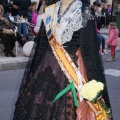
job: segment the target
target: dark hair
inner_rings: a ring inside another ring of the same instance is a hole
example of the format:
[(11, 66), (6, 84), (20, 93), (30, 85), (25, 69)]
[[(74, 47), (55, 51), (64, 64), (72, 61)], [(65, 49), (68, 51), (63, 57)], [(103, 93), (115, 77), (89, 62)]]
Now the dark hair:
[(46, 0), (46, 4), (49, 5), (53, 4), (61, 0)]
[(107, 7), (111, 7), (110, 3), (109, 5), (108, 3)]
[(35, 2), (31, 2), (31, 6), (37, 5), (37, 2), (33, 1)]
[(98, 7), (101, 7), (101, 3), (98, 3)]
[(90, 0), (80, 0), (81, 2), (85, 4), (90, 5)]
[(30, 8), (29, 6), (29, 11), (32, 12), (33, 10), (33, 6), (38, 4), (36, 3), (38, 2), (33, 1), (35, 2), (32, 2)]
[(99, 3), (95, 2), (93, 2), (93, 6), (99, 6)]

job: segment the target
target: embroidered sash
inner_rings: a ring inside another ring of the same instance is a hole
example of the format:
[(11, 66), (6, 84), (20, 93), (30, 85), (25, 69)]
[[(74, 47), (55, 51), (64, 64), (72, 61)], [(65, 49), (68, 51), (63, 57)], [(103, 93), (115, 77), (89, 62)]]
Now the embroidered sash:
[[(77, 88), (79, 88), (79, 81), (81, 81), (80, 84), (82, 81), (82, 84), (85, 84), (86, 82), (84, 78), (82, 76), (80, 72), (79, 73), (81, 77), (81, 79), (77, 79), (79, 78), (77, 72), (76, 74), (77, 68), (72, 60), (69, 55), (63, 47), (63, 46), (59, 44), (55, 38), (56, 37), (52, 37), (49, 41), (49, 43), (56, 58), (62, 70), (68, 79), (69, 80), (71, 79), (75, 86), (79, 94), (81, 92), (78, 90), (81, 90)], [(106, 113), (101, 107), (98, 103), (95, 104), (89, 101), (87, 101), (87, 102), (91, 108), (92, 108), (96, 115), (96, 120), (107, 120)]]
[[(80, 93), (80, 89), (82, 85), (86, 83), (86, 80), (85, 80), (80, 72), (72, 60), (69, 55), (61, 44), (59, 44), (59, 43), (56, 39), (52, 32), (50, 26), (51, 28), (52, 17), (54, 13), (55, 5), (56, 4), (51, 5), (47, 7), (46, 6), (45, 13), (45, 20), (46, 32), (48, 37), (49, 43), (56, 58), (62, 70), (68, 79), (69, 80), (73, 80), (69, 82), (74, 83), (76, 90), (77, 88), (78, 93)], [(95, 104), (89, 101), (87, 101), (87, 102), (94, 112), (95, 112), (96, 116), (96, 120), (107, 120), (106, 113), (101, 107), (98, 103)], [(80, 101), (83, 99), (79, 98)], [(73, 85), (72, 83), (71, 86)], [(69, 87), (68, 89), (70, 89)], [(76, 94), (75, 92), (74, 94)]]

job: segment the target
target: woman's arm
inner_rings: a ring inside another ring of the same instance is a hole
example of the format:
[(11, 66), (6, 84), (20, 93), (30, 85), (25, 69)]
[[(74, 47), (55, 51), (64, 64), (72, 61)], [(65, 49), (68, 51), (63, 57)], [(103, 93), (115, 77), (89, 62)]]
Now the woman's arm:
[(96, 31), (95, 24), (94, 20), (89, 20), (86, 27), (85, 27), (80, 30), (80, 47), (82, 54), (85, 66), (86, 66), (86, 69), (89, 81), (90, 80), (95, 79), (101, 81), (101, 79), (104, 79), (103, 70), (101, 59), (99, 54), (99, 50), (97, 36)]
[(38, 33), (41, 25), (41, 23), (43, 19), (44, 14), (40, 15), (38, 15), (36, 25), (34, 29), (34, 32), (37, 33)]

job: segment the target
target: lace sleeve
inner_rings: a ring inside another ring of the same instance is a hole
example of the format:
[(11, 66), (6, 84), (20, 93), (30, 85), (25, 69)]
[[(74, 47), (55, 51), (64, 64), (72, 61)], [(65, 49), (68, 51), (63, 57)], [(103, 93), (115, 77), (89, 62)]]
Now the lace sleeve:
[[(96, 33), (95, 24), (94, 20), (89, 20), (87, 23), (86, 27), (85, 27), (81, 29), (80, 30), (80, 48), (82, 55), (83, 59), (87, 74), (88, 80), (90, 80), (94, 79), (98, 81), (100, 81), (104, 83), (106, 85), (106, 82), (103, 70), (103, 65), (101, 57), (99, 54), (99, 50), (97, 37)], [(108, 94), (106, 87), (105, 85), (104, 93), (103, 91), (103, 97), (107, 105), (110, 107), (109, 99)]]
[(87, 24), (88, 20), (93, 20), (94, 18), (94, 16), (92, 15), (90, 7), (85, 5), (86, 4), (83, 4), (82, 9), (82, 23), (83, 29)]

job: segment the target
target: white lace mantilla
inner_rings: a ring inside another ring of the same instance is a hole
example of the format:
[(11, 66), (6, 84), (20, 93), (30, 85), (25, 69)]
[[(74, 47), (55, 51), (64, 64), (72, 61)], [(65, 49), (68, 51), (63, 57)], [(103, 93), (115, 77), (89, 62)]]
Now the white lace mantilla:
[(85, 7), (83, 13), (82, 12), (82, 16), (83, 22), (82, 20), (82, 25), (84, 28), (87, 24), (88, 20), (94, 19), (94, 17), (91, 13), (90, 7)]
[[(81, 11), (82, 6), (82, 2), (79, 0), (75, 0), (69, 7), (69, 8), (66, 12), (61, 18), (60, 23), (57, 22), (58, 18), (58, 11), (60, 6), (60, 2), (58, 2), (57, 1), (56, 6), (53, 18), (52, 25), (52, 31), (56, 37), (56, 38), (60, 44), (63, 44), (67, 42), (71, 41), (72, 37), (74, 32), (79, 30), (80, 28), (84, 27), (83, 20), (83, 15)], [(88, 20), (87, 18), (86, 20)]]

